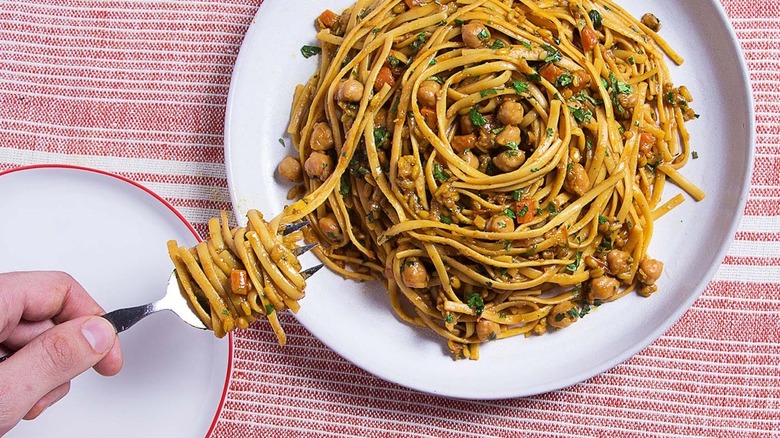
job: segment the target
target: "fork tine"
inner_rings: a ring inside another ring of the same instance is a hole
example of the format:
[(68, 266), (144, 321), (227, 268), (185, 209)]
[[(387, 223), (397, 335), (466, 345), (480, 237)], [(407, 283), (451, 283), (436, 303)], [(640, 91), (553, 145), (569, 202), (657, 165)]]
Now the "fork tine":
[(305, 220), (304, 221), (283, 225), (282, 235), (288, 235), (303, 228), (304, 227), (310, 224), (310, 222)]
[(311, 244), (294, 248), (292, 252), (296, 257), (301, 255), (305, 253), (318, 246), (320, 244), (317, 242)]
[(324, 266), (324, 264), (321, 264), (317, 265), (302, 271), (300, 273), (304, 279), (308, 279)]

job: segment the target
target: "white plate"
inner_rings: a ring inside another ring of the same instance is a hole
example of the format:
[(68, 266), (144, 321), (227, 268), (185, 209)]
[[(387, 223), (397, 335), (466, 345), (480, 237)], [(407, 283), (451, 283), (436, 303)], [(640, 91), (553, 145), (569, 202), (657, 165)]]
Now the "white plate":
[[(172, 265), (167, 256), (166, 241), (172, 238), (189, 245), (197, 243), (196, 232), (170, 205), (153, 193), (125, 179), (89, 169), (47, 165), (0, 173), (0, 243), (0, 272), (20, 270), (63, 270), (74, 276), (106, 310), (148, 303), (162, 296)], [(76, 378), (68, 396), (50, 408), (38, 420), (20, 423), (8, 436), (51, 436), (80, 438), (100, 430), (113, 437), (168, 436), (206, 437), (222, 405), (233, 340), (218, 340), (209, 332), (191, 328), (168, 311), (151, 316), (120, 335), (124, 358), (124, 368), (116, 377), (106, 378), (90, 371)]]
[[(519, 338), (492, 343), (481, 350), (481, 360), (453, 362), (443, 348), (444, 342), (396, 320), (381, 285), (346, 282), (330, 272), (319, 273), (312, 279), (298, 319), (318, 338), (351, 362), (384, 379), (427, 392), (462, 398), (487, 399), (528, 395), (557, 389), (585, 380), (626, 360), (666, 332), (703, 290), (716, 271), (735, 232), (747, 194), (753, 147), (753, 109), (746, 69), (732, 30), (717, 0), (626, 0), (621, 2), (636, 16), (652, 10), (663, 22), (662, 36), (687, 60), (682, 67), (671, 67), (675, 83), (687, 85), (696, 99), (693, 105), (702, 118), (688, 124), (698, 157), (683, 172), (707, 192), (707, 200), (698, 204), (689, 199), (658, 223), (649, 254), (666, 262), (665, 274), (659, 283), (660, 291), (648, 300), (632, 295), (603, 307), (568, 329), (541, 337)], [(274, 0), (263, 3), (244, 40), (233, 75), (226, 114), (225, 142), (227, 174), (236, 213), (241, 218), (249, 208), (258, 208), (271, 215), (282, 211), (288, 187), (276, 179), (274, 167), (289, 150), (278, 143), (287, 126), (294, 85), (305, 82), (317, 67), (317, 58), (304, 59), (299, 51), (303, 44), (315, 44), (313, 20), (324, 8), (340, 11), (350, 0), (298, 0), (292, 8), (287, 1)], [(677, 193), (671, 188), (665, 198)]]

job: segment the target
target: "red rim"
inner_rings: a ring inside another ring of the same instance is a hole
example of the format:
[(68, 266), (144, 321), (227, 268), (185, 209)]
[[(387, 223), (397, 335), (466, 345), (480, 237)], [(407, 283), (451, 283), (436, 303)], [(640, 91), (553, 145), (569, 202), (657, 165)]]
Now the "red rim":
[[(154, 198), (161, 203), (173, 213), (176, 217), (180, 219), (198, 241), (202, 240), (198, 233), (189, 221), (172, 205), (166, 200), (156, 193), (137, 182), (117, 174), (102, 170), (82, 166), (66, 164), (37, 164), (12, 168), (0, 172), (0, 176), (26, 170), (31, 170), (44, 168), (53, 169), (67, 169), (85, 171), (108, 176), (129, 184), (142, 190)], [(213, 419), (206, 435), (207, 438), (212, 435), (222, 411), (224, 407), (232, 369), (233, 361), (232, 362), (234, 344), (233, 333), (228, 333), (228, 357), (226, 374), (221, 397)]]

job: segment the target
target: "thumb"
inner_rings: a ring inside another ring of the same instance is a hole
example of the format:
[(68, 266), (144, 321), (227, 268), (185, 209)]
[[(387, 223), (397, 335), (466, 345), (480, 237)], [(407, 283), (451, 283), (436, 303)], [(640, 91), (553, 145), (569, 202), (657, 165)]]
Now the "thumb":
[(103, 318), (94, 316), (87, 316), (68, 321), (51, 328), (34, 339), (10, 358), (0, 365), (0, 386), (6, 394), (11, 395), (13, 406), (0, 406), (0, 413), (15, 418), (21, 418), (42, 398), (49, 393), (95, 365), (109, 352), (116, 341), (117, 336), (112, 324)]

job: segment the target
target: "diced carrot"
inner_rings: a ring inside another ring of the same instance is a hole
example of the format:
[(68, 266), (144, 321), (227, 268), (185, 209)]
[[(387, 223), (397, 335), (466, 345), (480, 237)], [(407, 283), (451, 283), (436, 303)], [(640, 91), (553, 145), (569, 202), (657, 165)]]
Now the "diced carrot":
[(544, 78), (551, 83), (555, 84), (560, 76), (564, 74), (566, 71), (552, 63), (548, 63), (543, 66), (539, 71), (540, 75)]
[(231, 285), (231, 290), (234, 294), (239, 295), (247, 295), (251, 288), (251, 282), (249, 281), (247, 272), (244, 270), (233, 270), (230, 277)]
[(515, 201), (512, 209), (515, 213), (516, 221), (518, 225), (529, 222), (534, 218), (538, 209), (538, 205), (536, 199), (522, 199), (524, 200)]
[(437, 126), (437, 119), (435, 110), (431, 108), (427, 107), (421, 107), (420, 111), (425, 121), (429, 128), (435, 131)]
[(648, 132), (641, 132), (640, 136), (639, 147), (639, 152), (646, 153), (650, 151), (656, 143), (656, 137), (652, 133)]
[(575, 71), (572, 75), (573, 79), (569, 87), (574, 94), (589, 87), (591, 83), (591, 78), (585, 69)]
[(590, 26), (586, 26), (580, 31), (581, 39), (584, 51), (588, 52), (594, 49), (598, 45), (599, 41), (598, 36), (595, 31)]
[(327, 9), (319, 15), (318, 20), (321, 25), (326, 28), (332, 28), (336, 23), (338, 19), (338, 15), (332, 11)]
[(374, 88), (377, 92), (381, 90), (386, 83), (391, 87), (395, 85), (395, 79), (390, 68), (385, 64), (378, 73), (374, 84)]

